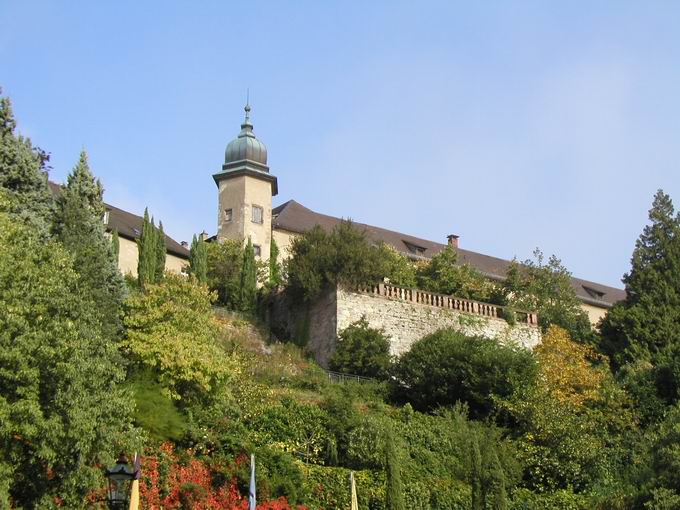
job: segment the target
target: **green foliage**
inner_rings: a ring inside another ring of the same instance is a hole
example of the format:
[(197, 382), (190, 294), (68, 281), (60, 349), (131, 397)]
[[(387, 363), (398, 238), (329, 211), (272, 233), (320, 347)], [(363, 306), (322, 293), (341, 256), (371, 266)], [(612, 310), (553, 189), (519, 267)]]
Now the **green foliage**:
[(176, 406), (174, 401), (166, 394), (163, 387), (157, 382), (153, 373), (142, 371), (126, 382), (133, 395), (136, 406), (134, 416), (136, 424), (145, 430), (151, 438), (159, 441), (178, 440), (183, 436), (188, 427), (187, 419)]
[(537, 374), (537, 363), (532, 353), (520, 347), (500, 344), (497, 340), (480, 337), (469, 337), (455, 330), (444, 329), (425, 337), (414, 343), (411, 349), (400, 357), (395, 366), (396, 384), (394, 390), (396, 398), (408, 401), (417, 409), (430, 410), (442, 406), (450, 406), (459, 401), (468, 403), (473, 417), (483, 418), (490, 415), (494, 409), (494, 399), (508, 397), (518, 388), (532, 384)]
[(47, 179), (47, 164), (50, 155), (37, 148), (33, 147), (30, 140), (15, 133), (16, 124), (9, 99), (5, 97), (0, 97), (0, 190), (4, 191), (8, 200), (6, 212), (11, 216), (26, 224), (44, 238), (48, 236), (49, 229), (53, 212), (53, 198), (48, 188)]
[(240, 300), (239, 291), (243, 260), (243, 247), (241, 241), (229, 240), (216, 243), (208, 243), (207, 248), (208, 256), (207, 254), (208, 266), (207, 275), (209, 288), (217, 293), (217, 302), (232, 310), (240, 310)]
[(235, 362), (216, 346), (217, 326), (212, 317), (211, 303), (215, 297), (205, 287), (192, 280), (169, 272), (160, 284), (147, 284), (145, 292), (134, 295), (127, 300), (124, 320), (127, 331), (127, 338), (123, 343), (129, 356), (140, 368), (153, 371), (158, 381), (173, 398), (190, 398), (197, 395), (209, 394), (217, 387), (226, 383), (237, 369)]
[(190, 247), (189, 268), (189, 272), (195, 276), (199, 283), (203, 284), (207, 283), (208, 263), (208, 251), (206, 242), (194, 235)]
[(118, 269), (117, 259), (114, 255), (111, 243), (106, 236), (104, 218), (103, 189), (99, 180), (95, 179), (89, 168), (87, 155), (83, 150), (77, 164), (67, 178), (67, 183), (58, 197), (53, 229), (57, 238), (72, 255), (80, 278), (80, 292), (87, 294), (91, 300), (97, 303), (97, 309), (100, 316), (102, 333), (109, 338), (117, 340), (122, 331), (120, 311), (126, 290), (123, 278)]
[(479, 271), (467, 264), (458, 264), (456, 249), (447, 245), (444, 250), (434, 255), (427, 263), (420, 266), (418, 271), (417, 278), (419, 288), (433, 292), (450, 295), (462, 298), (488, 302), (492, 296), (493, 284), (483, 275)]
[(146, 284), (152, 284), (158, 281), (156, 274), (156, 259), (157, 255), (156, 248), (156, 243), (158, 238), (153, 221), (149, 216), (148, 209), (145, 208), (142, 227), (140, 235), (137, 240), (138, 252), (138, 280), (140, 288), (144, 289)]
[(165, 271), (166, 253), (165, 236), (162, 223), (160, 220), (158, 228), (154, 230), (155, 237), (154, 244), (154, 257), (155, 261), (154, 278), (154, 282), (159, 282), (163, 277)]
[(482, 488), (482, 479), (483, 475), (482, 466), (482, 460), (479, 443), (479, 442), (475, 434), (470, 442), (470, 449), (471, 475), (470, 479), (471, 491), (471, 506), (472, 510), (484, 510), (485, 506), (484, 496)]
[(241, 267), (239, 290), (238, 294), (239, 298), (240, 310), (250, 312), (255, 311), (257, 296), (257, 268), (253, 245), (249, 237), (243, 252), (243, 261)]
[(113, 260), (117, 263), (119, 259), (120, 249), (120, 241), (118, 232), (115, 228), (112, 233), (111, 240), (111, 248), (112, 256)]
[(405, 287), (413, 288), (417, 287), (416, 267), (407, 257), (396, 251), (392, 246), (382, 243), (377, 246), (380, 274), (389, 279), (390, 284)]
[(295, 238), (291, 246), (291, 255), (287, 262), (286, 271), (288, 276), (287, 283), (289, 291), (298, 299), (313, 300), (327, 285), (342, 285), (352, 289), (370, 283), (375, 283), (390, 275), (384, 274), (380, 251), (371, 246), (366, 237), (366, 232), (355, 227), (351, 221), (343, 221), (328, 233), (318, 226)]
[(371, 328), (364, 316), (361, 319), (351, 324), (339, 333), (336, 349), (329, 363), (331, 369), (339, 372), (370, 377), (384, 380), (388, 376), (391, 363), (389, 338), (385, 335), (383, 330)]
[(534, 260), (527, 260), (521, 263), (513, 261), (510, 265), (501, 289), (500, 303), (515, 309), (537, 312), (540, 324), (545, 332), (550, 325), (557, 325), (569, 331), (572, 338), (583, 340), (589, 339), (591, 334), (591, 326), (587, 315), (581, 307), (581, 302), (576, 295), (571, 283), (571, 273), (562, 265), (560, 260), (553, 255), (545, 263), (543, 253), (538, 249), (534, 251)]
[(283, 283), (283, 280), (281, 272), (281, 265), (278, 260), (279, 254), (279, 250), (277, 244), (272, 237), (270, 249), (270, 257), (268, 263), (269, 268), (268, 279), (268, 283), (270, 286), (275, 288)]
[(124, 365), (114, 344), (99, 335), (98, 305), (80, 290), (80, 279), (73, 266), (73, 259), (57, 242), (44, 240), (30, 227), (19, 224), (4, 213), (0, 213), (0, 282), (0, 363), (0, 507), (51, 508), (54, 496), (61, 498), (65, 507), (78, 508), (83, 504), (85, 494), (102, 483), (98, 462), (111, 462), (110, 454), (135, 437), (129, 421), (132, 409), (131, 399), (119, 388), (124, 375)]
[(401, 467), (395, 443), (394, 435), (392, 431), (388, 431), (386, 440), (385, 451), (386, 478), (387, 482), (385, 505), (386, 510), (405, 510), (403, 495), (403, 489), (401, 477)]

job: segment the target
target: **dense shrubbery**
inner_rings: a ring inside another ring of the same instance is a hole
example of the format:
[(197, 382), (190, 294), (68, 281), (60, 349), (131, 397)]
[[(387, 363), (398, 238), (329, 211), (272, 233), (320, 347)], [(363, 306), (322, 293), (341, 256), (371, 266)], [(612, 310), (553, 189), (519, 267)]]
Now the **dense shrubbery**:
[(508, 397), (520, 387), (532, 385), (537, 372), (537, 364), (531, 352), (523, 348), (503, 345), (492, 339), (477, 337), (469, 337), (455, 330), (442, 330), (425, 337), (413, 344), (412, 349), (400, 357), (395, 368), (395, 385), (394, 392), (397, 399), (409, 402), (421, 410), (429, 410), (452, 405), (458, 401), (467, 402), (474, 418), (485, 418), (493, 412), (495, 399)]
[(358, 321), (351, 324), (339, 333), (335, 351), (330, 361), (330, 368), (339, 372), (381, 379), (385, 379), (389, 373), (391, 364), (390, 347), (389, 339), (382, 330), (371, 328), (364, 317)]

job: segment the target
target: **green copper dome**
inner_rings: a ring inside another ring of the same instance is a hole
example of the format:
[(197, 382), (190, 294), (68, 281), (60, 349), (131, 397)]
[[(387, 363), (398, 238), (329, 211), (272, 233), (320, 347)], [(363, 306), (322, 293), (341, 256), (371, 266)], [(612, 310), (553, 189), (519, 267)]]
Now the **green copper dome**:
[(262, 165), (267, 165), (267, 150), (264, 144), (258, 140), (253, 132), (253, 126), (250, 120), (249, 114), (251, 109), (249, 105), (245, 105), (245, 111), (246, 113), (244, 122), (241, 126), (241, 131), (236, 139), (232, 140), (227, 146), (225, 154), (225, 164), (246, 160), (258, 163)]

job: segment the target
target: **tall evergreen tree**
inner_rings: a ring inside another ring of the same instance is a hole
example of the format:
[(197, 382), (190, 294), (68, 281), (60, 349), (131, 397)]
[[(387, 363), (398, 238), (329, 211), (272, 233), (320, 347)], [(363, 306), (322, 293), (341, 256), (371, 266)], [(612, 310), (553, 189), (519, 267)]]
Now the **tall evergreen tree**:
[(54, 201), (47, 184), (47, 164), (49, 157), (46, 153), (32, 146), (31, 141), (15, 133), (16, 125), (9, 98), (0, 97), (0, 189), (4, 189), (7, 194), (8, 199), (9, 214), (27, 224), (43, 237), (48, 237), (50, 224), (53, 213)]
[(118, 231), (114, 228), (111, 239), (111, 244), (112, 254), (114, 261), (118, 262), (119, 258), (120, 250), (120, 241)]
[(153, 220), (149, 218), (148, 208), (145, 209), (141, 232), (137, 241), (138, 251), (138, 279), (141, 289), (148, 283), (154, 283), (156, 279), (155, 275), (157, 263), (157, 253), (156, 249), (157, 239), (156, 229), (153, 223)]
[(659, 190), (655, 196), (649, 214), (649, 222), (636, 242), (631, 261), (631, 270), (622, 278), (625, 284), (627, 297), (611, 309), (601, 325), (601, 331), (603, 336), (602, 347), (617, 366), (639, 359), (653, 361), (660, 355), (680, 345), (680, 217), (675, 211), (670, 196)]
[(253, 246), (249, 237), (243, 253), (243, 263), (241, 269), (239, 293), (239, 298), (240, 306), (243, 311), (252, 311), (255, 309), (257, 292), (257, 270)]
[(394, 432), (390, 430), (387, 434), (385, 448), (386, 480), (387, 478), (386, 501), (385, 506), (386, 510), (405, 510), (405, 506), (403, 496), (403, 487), (401, 477), (401, 470), (400, 463), (394, 439)]
[(86, 154), (83, 150), (78, 162), (67, 179), (67, 183), (58, 198), (54, 224), (54, 233), (72, 255), (81, 280), (81, 289), (96, 303), (101, 319), (104, 335), (109, 338), (115, 338), (122, 329), (120, 314), (125, 292), (124, 281), (118, 269), (117, 260), (113, 253), (112, 246), (105, 233), (104, 214), (105, 209), (102, 198), (103, 189), (99, 181), (95, 179), (90, 170)]
[(487, 438), (485, 452), (483, 482), (482, 487), (483, 499), (485, 503), (489, 503), (492, 510), (507, 510), (508, 506), (506, 489), (505, 476), (497, 454), (495, 445), (490, 442), (489, 438)]
[(208, 256), (206, 242), (194, 235), (192, 239), (190, 250), (190, 256), (189, 260), (190, 266), (190, 271), (200, 283), (207, 283), (207, 278)]
[(62, 508), (83, 508), (87, 494), (104, 484), (100, 465), (112, 462), (111, 455), (137, 434), (131, 432), (131, 401), (120, 387), (125, 375), (125, 366), (116, 345), (100, 334), (100, 303), (91, 300), (88, 292), (83, 292), (82, 275), (77, 274), (73, 257), (57, 241), (41, 239), (33, 229), (4, 213), (0, 212), (0, 298), (0, 508), (55, 508), (58, 497)]
[(159, 221), (159, 226), (155, 232), (156, 236), (155, 247), (155, 262), (154, 281), (157, 282), (162, 279), (165, 271), (166, 253), (165, 235), (164, 232), (162, 222)]
[(484, 510), (485, 506), (484, 495), (482, 483), (482, 478), (483, 474), (482, 469), (482, 459), (477, 434), (473, 433), (470, 445), (470, 474), (471, 496), (471, 506), (472, 510)]
[(276, 287), (282, 283), (281, 272), (281, 268), (280, 264), (278, 260), (279, 254), (279, 250), (277, 245), (274, 239), (272, 239), (270, 248), (269, 269), (269, 286)]

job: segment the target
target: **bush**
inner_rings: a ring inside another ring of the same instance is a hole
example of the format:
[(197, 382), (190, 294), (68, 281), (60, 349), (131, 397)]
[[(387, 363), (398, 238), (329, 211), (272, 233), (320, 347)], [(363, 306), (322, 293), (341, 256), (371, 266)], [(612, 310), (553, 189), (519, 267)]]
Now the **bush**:
[(381, 379), (385, 379), (388, 375), (391, 364), (389, 337), (385, 335), (382, 329), (371, 328), (363, 316), (361, 319), (351, 324), (340, 332), (335, 351), (329, 363), (330, 368), (339, 372)]
[(532, 385), (537, 373), (537, 363), (532, 353), (524, 348), (500, 344), (497, 340), (479, 337), (470, 337), (451, 329), (444, 329), (425, 337), (413, 344), (411, 350), (400, 357), (395, 367), (395, 379), (393, 394), (397, 400), (410, 402), (417, 410), (432, 410), (442, 406), (450, 406), (459, 401), (468, 403), (472, 417), (481, 418), (489, 416), (494, 408), (494, 399), (509, 397), (518, 386)]
[(204, 285), (197, 284), (195, 279), (167, 273), (161, 283), (146, 285), (145, 291), (132, 296), (126, 303), (124, 322), (127, 329), (127, 338), (123, 344), (129, 356), (139, 368), (153, 371), (159, 383), (163, 385), (169, 395), (177, 399), (192, 396), (204, 396), (226, 381), (237, 369), (236, 362), (216, 345), (218, 326), (213, 318), (211, 303), (214, 297)]

